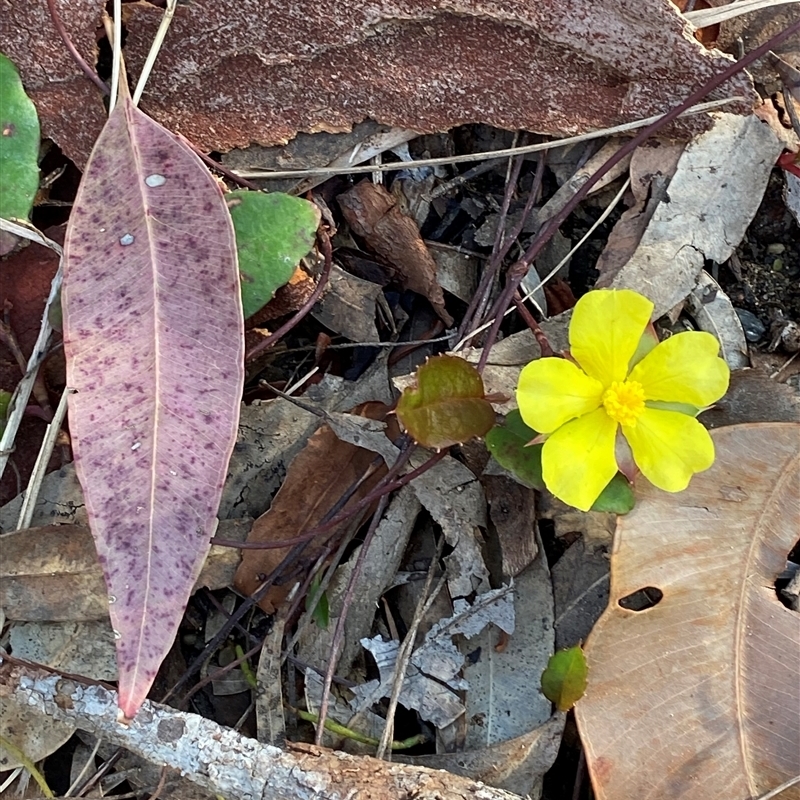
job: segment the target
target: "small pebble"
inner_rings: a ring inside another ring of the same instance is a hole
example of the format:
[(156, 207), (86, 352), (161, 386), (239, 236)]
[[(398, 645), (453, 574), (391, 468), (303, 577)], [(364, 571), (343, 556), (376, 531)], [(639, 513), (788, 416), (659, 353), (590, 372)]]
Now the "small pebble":
[(125, 233), (119, 240), (120, 244), (124, 246), (128, 246), (134, 243), (134, 236), (129, 233)]
[(746, 340), (751, 343), (757, 342), (766, 332), (766, 327), (756, 315), (746, 309), (738, 308), (734, 308), (742, 325)]
[(784, 264), (783, 259), (779, 258), (776, 258), (773, 263), (772, 266), (773, 271), (780, 272), (783, 270)]
[(774, 255), (779, 255), (785, 252), (786, 246), (782, 243), (772, 243), (766, 246), (767, 253)]

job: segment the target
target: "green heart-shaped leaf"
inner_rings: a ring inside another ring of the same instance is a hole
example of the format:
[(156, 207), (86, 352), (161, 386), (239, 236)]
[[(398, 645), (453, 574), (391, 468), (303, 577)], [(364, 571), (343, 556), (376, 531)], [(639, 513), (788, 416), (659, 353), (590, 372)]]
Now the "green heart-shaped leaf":
[(397, 405), (397, 415), (406, 430), (420, 445), (439, 449), (465, 442), (474, 437), (485, 436), (495, 423), (495, 413), (490, 403), (486, 400), (482, 378), (473, 365), (458, 357), (443, 355), (431, 358), (417, 370), (417, 386), (405, 389)]
[(40, 129), (36, 108), (26, 94), (15, 65), (5, 56), (0, 53), (0, 144), (0, 172), (2, 176), (2, 191), (0, 195), (0, 217), (28, 219), (39, 184), (39, 170), (37, 162), (40, 142)]
[(278, 288), (288, 283), (301, 259), (312, 249), (320, 219), (320, 212), (316, 205), (305, 200), (281, 193), (265, 193), (253, 191), (238, 190), (225, 195), (234, 225), (239, 263), (244, 317), (249, 318), (269, 302)]

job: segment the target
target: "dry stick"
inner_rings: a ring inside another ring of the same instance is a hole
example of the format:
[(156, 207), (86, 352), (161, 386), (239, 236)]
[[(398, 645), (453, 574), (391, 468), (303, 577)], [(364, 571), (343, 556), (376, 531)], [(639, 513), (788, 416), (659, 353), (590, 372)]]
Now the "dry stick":
[(73, 58), (87, 76), (99, 89), (105, 95), (109, 95), (110, 91), (108, 87), (96, 73), (92, 67), (86, 62), (78, 51), (65, 28), (55, 5), (55, 0), (47, 0), (47, 4), (53, 24)]
[(288, 332), (292, 329), (306, 316), (316, 303), (323, 291), (328, 280), (332, 267), (332, 255), (330, 239), (324, 231), (319, 231), (318, 236), (319, 244), (324, 256), (324, 265), (322, 273), (316, 287), (307, 301), (293, 317), (276, 331), (252, 348), (245, 356), (245, 361), (251, 360), (278, 341)]
[(442, 553), (445, 539), (441, 537), (437, 545), (436, 553), (431, 562), (421, 594), (415, 610), (413, 618), (405, 639), (399, 649), (395, 661), (395, 670), (386, 715), (386, 722), (376, 754), (376, 758), (384, 758), (394, 735), (394, 718), (406, 672), (413, 650), (417, 634), (422, 621), (444, 585), (446, 577), (442, 574), (435, 588), (431, 593), (431, 584)]
[(351, 574), (343, 597), (341, 610), (332, 639), (330, 655), (324, 679), (323, 686), (322, 698), (319, 710), (315, 738), (315, 744), (321, 747), (324, 733), (332, 679), (343, 644), (345, 624), (355, 591), (355, 586), (361, 575), (368, 550), (374, 538), (376, 530), (388, 503), (389, 495), (385, 493), (381, 498), (372, 519)]
[(48, 426), (41, 446), (32, 470), (28, 485), (24, 495), (17, 523), (17, 530), (29, 527), (34, 513), (35, 507), (48, 464), (51, 456), (67, 410), (67, 402), (70, 390), (65, 388), (54, 416)]
[(525, 305), (519, 291), (517, 291), (514, 296), (513, 301), (519, 314), (532, 332), (540, 347), (541, 357), (546, 357), (553, 356), (554, 352), (545, 334), (531, 313)]
[[(650, 117), (619, 125), (557, 140), (514, 148), (428, 159), (416, 159), (409, 162), (395, 162), (378, 165), (347, 167), (327, 167), (277, 171), (255, 170), (239, 170), (245, 177), (256, 179), (279, 179), (293, 177), (305, 177), (318, 175), (362, 174), (377, 171), (397, 171), (415, 168), (492, 160), (500, 160), (518, 155), (549, 150), (643, 128), (660, 119), (660, 115), (655, 115)], [(707, 102), (686, 111), (685, 115), (693, 115), (720, 108), (731, 103), (744, 101), (748, 99), (739, 95)]]
[[(484, 313), (489, 297), (488, 289), (494, 282), (496, 274), (514, 242), (518, 239), (537, 199), (541, 189), (547, 156), (547, 151), (543, 151), (538, 161), (533, 183), (526, 202), (521, 218), (505, 241), (499, 251), (493, 253), (485, 271), (478, 291), (481, 295), (477, 310), (469, 318), (465, 317), (465, 322), (460, 326), (459, 335), (459, 342), (462, 346), (471, 340), (472, 336), (468, 331), (470, 326), (480, 320)], [(488, 270), (492, 272), (485, 284), (484, 282)], [(472, 334), (479, 332), (480, 328)]]
[(491, 257), (483, 272), (480, 283), (469, 304), (467, 310), (459, 328), (458, 337), (462, 339), (474, 319), (479, 320), (483, 312), (483, 307), (487, 301), (502, 259), (497, 257), (501, 247), (507, 213), (510, 206), (511, 198), (516, 186), (524, 159), (521, 155), (510, 160), (511, 170), (507, 177), (504, 194), (499, 216)]
[(602, 176), (656, 132), (664, 127), (748, 65), (762, 57), (786, 39), (800, 30), (800, 19), (724, 70), (694, 92), (685, 100), (625, 144), (596, 172), (589, 178), (564, 207), (545, 224), (522, 257), (509, 268), (507, 283), (496, 305), (497, 313), (493, 324), (489, 331), (477, 368), (480, 373), (484, 369), (492, 346), (496, 340), (505, 311), (509, 306), (516, 291), (529, 269), (530, 265), (565, 220), (583, 199)]

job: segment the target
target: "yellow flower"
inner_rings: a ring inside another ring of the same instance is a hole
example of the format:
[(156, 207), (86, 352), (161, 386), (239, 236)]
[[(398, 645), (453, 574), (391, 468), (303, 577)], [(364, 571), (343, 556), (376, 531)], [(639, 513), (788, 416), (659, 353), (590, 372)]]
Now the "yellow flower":
[(584, 511), (589, 509), (619, 468), (617, 456), (627, 450), (617, 434), (620, 430), (638, 468), (652, 484), (669, 492), (685, 490), (693, 474), (709, 468), (714, 460), (714, 445), (707, 431), (694, 416), (723, 396), (729, 383), (729, 366), (718, 356), (719, 344), (712, 335), (702, 332), (679, 333), (658, 344), (646, 330), (654, 307), (645, 297), (629, 290), (595, 290), (581, 297), (574, 309), (569, 335), (572, 360), (546, 357), (530, 363), (521, 372), (516, 396), (522, 418), (528, 426), (547, 436), (542, 452), (543, 479), (548, 489), (563, 501)]

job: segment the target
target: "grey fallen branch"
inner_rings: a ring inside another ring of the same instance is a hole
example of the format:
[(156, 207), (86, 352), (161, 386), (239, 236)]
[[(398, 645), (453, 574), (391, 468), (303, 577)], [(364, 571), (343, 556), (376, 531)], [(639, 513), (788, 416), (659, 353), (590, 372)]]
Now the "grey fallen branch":
[(283, 750), (244, 737), (207, 719), (146, 701), (131, 724), (126, 727), (117, 722), (117, 695), (99, 686), (85, 686), (46, 672), (7, 663), (0, 666), (0, 703), (12, 694), (49, 718), (70, 723), (152, 762), (179, 770), (191, 781), (215, 794), (247, 800), (321, 800), (414, 798), (424, 800), (519, 800), (519, 796), (443, 771), (355, 756), (302, 744), (293, 744)]

